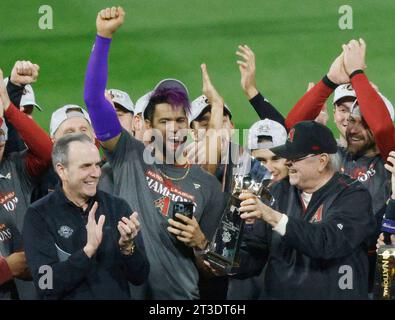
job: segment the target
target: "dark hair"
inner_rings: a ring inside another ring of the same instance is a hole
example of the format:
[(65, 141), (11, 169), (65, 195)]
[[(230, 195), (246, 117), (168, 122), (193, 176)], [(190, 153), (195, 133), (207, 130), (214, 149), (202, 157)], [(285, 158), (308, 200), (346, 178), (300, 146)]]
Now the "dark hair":
[(90, 138), (86, 135), (82, 133), (71, 133), (64, 136), (57, 140), (53, 147), (52, 154), (52, 159), (53, 167), (56, 168), (56, 165), (59, 163), (66, 167), (68, 166), (68, 161), (69, 145), (73, 142), (83, 142), (81, 143), (87, 142), (92, 144), (92, 142)]
[(114, 104), (115, 108), (119, 111), (121, 111), (125, 113), (132, 113), (130, 114), (134, 115), (133, 111), (131, 111), (127, 109), (118, 103), (114, 102)]
[(144, 112), (144, 118), (152, 122), (154, 116), (155, 108), (157, 104), (166, 103), (170, 104), (174, 108), (178, 108), (182, 107), (187, 114), (190, 109), (190, 104), (187, 95), (182, 91), (176, 88), (160, 88), (155, 90), (151, 96), (148, 104)]
[(273, 140), (272, 136), (265, 135), (261, 135), (257, 137), (258, 139), (257, 143), (258, 142), (259, 143), (263, 143), (268, 141), (273, 142)]

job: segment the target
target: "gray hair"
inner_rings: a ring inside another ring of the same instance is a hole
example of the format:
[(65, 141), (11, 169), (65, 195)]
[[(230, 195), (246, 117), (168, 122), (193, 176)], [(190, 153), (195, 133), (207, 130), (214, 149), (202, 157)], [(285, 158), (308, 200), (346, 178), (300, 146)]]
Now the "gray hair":
[(91, 143), (92, 145), (92, 141), (87, 135), (80, 133), (71, 133), (73, 134), (68, 134), (64, 136), (57, 140), (53, 147), (52, 154), (52, 163), (56, 172), (56, 165), (59, 163), (66, 167), (68, 166), (68, 162), (69, 146), (72, 142)]
[(329, 169), (335, 171), (335, 172), (340, 171), (341, 163), (341, 159), (339, 153), (334, 153), (336, 154), (329, 154), (329, 158), (328, 167)]

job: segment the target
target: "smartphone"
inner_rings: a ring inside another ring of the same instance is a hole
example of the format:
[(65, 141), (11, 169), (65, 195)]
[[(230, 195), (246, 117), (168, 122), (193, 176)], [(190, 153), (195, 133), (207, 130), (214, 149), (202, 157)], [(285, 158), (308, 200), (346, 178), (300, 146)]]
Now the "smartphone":
[(173, 220), (181, 222), (175, 215), (177, 213), (184, 215), (191, 219), (193, 215), (193, 210), (194, 206), (192, 202), (184, 202), (178, 201), (174, 203), (173, 208)]

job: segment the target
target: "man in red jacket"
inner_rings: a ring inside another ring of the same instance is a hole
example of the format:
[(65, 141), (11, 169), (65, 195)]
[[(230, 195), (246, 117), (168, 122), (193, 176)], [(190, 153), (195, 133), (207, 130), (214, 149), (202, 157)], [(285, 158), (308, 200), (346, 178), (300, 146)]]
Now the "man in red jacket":
[[(35, 298), (34, 288), (31, 281), (24, 281), (30, 277), (27, 267), (20, 234), (23, 226), (25, 211), (30, 202), (30, 197), (34, 181), (51, 165), (51, 157), (52, 143), (49, 137), (42, 128), (38, 126), (35, 122), (11, 103), (3, 79), (3, 74), (0, 69), (0, 126), (4, 121), (4, 117), (12, 124), (28, 147), (26, 151), (12, 153), (4, 157), (5, 140), (7, 140), (6, 127), (2, 126), (1, 135), (3, 141), (0, 144), (0, 298), (12, 298), (31, 299)], [(30, 63), (26, 68), (20, 69), (18, 73), (21, 79), (31, 83), (37, 70), (31, 70), (37, 66)]]

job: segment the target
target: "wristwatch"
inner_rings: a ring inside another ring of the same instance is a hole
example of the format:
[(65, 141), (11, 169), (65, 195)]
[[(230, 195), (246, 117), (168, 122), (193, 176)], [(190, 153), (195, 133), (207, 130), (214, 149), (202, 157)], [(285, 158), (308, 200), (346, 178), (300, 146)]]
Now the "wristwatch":
[(127, 246), (123, 247), (120, 248), (121, 253), (124, 255), (132, 255), (134, 253), (135, 249), (135, 242), (132, 240)]

